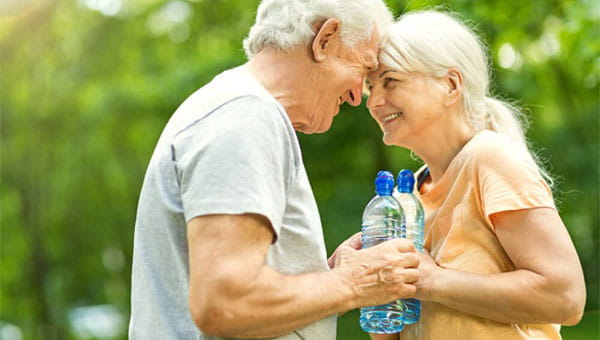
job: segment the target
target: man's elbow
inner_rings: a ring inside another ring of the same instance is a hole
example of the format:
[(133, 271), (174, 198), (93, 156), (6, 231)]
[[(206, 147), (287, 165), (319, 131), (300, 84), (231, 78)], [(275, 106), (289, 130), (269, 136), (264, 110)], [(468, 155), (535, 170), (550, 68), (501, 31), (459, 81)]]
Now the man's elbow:
[(211, 336), (218, 336), (222, 337), (231, 336), (229, 326), (231, 326), (233, 317), (227, 314), (231, 314), (219, 307), (219, 303), (204, 303), (202, 304), (190, 302), (190, 310), (191, 316), (194, 322), (204, 335)]
[(245, 334), (239, 334), (244, 329), (245, 323), (248, 319), (248, 315), (246, 305), (246, 297), (250, 293), (247, 281), (241, 280), (238, 273), (240, 271), (213, 271), (211, 279), (190, 281), (189, 304), (189, 308), (192, 319), (198, 328), (206, 335), (224, 337), (239, 337)]

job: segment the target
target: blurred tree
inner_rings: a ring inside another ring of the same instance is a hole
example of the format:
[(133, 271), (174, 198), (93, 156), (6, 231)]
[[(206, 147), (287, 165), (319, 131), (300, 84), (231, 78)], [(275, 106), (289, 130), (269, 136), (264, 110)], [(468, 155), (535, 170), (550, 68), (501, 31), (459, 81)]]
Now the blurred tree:
[[(118, 307), (125, 318), (120, 325), (120, 337), (124, 337), (128, 312), (133, 227), (138, 196), (146, 166), (163, 125), (182, 100), (221, 71), (245, 61), (241, 43), (253, 21), (258, 0), (63, 0), (0, 1), (0, 104), (1, 120), (0, 253), (2, 264), (0, 270), (0, 320), (19, 326), (25, 339), (66, 339), (81, 336), (71, 328), (69, 313), (76, 307), (108, 304)], [(586, 274), (589, 310), (598, 310), (599, 198), (599, 105), (600, 59), (599, 32), (600, 6), (594, 0), (536, 0), (527, 2), (427, 1), (387, 1), (395, 13), (434, 6), (455, 10), (475, 25), (487, 42), (495, 73), (496, 93), (519, 101), (529, 110), (532, 126), (528, 136), (557, 179), (556, 195), (563, 217), (576, 244)], [(359, 229), (362, 209), (371, 196), (373, 175), (380, 169), (416, 168), (420, 163), (404, 150), (383, 146), (380, 131), (363, 106), (355, 108), (344, 106), (331, 131), (321, 136), (301, 136), (306, 164), (320, 208), (329, 250)], [(359, 330), (355, 312), (341, 318), (340, 338), (367, 338)]]

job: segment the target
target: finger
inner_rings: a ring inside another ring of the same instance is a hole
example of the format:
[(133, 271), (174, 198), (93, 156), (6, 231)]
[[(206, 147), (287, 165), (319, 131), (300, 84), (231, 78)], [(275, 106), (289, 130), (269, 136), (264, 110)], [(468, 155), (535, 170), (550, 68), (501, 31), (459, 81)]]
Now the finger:
[(356, 250), (358, 250), (362, 248), (362, 242), (361, 237), (362, 233), (360, 232), (355, 234), (348, 240), (349, 242), (349, 246)]
[(406, 269), (404, 268), (394, 268), (388, 270), (384, 269), (379, 272), (379, 278), (381, 282), (388, 283), (397, 283), (395, 284), (414, 283), (419, 279), (420, 273), (419, 269), (411, 268)]
[(405, 252), (417, 252), (411, 240), (404, 238), (394, 238), (396, 239), (391, 239), (383, 242), (371, 248), (379, 247), (386, 248), (390, 251), (400, 252), (404, 253)]
[(420, 273), (418, 269), (409, 268), (404, 270), (403, 273), (404, 282), (407, 283), (414, 283), (419, 280), (420, 274)]
[(388, 256), (390, 255), (383, 256), (382, 260), (382, 267), (384, 268), (389, 267), (402, 269), (407, 268), (417, 268), (420, 262), (420, 259), (417, 253), (401, 253), (396, 255)]
[(396, 253), (390, 252), (385, 249), (378, 249), (376, 253), (371, 254), (374, 260), (370, 268), (375, 271), (390, 267), (393, 268), (405, 268), (418, 267), (420, 262), (420, 258), (418, 253)]
[(327, 262), (329, 267), (329, 268), (333, 268), (334, 266), (336, 253), (335, 253), (330, 257), (329, 258)]
[(404, 283), (400, 289), (400, 298), (410, 298), (414, 297), (417, 291), (417, 289), (416, 285), (409, 283)]
[(397, 239), (393, 239), (389, 241), (392, 246), (398, 251), (403, 252), (413, 252), (417, 251), (412, 241), (406, 238), (399, 238)]
[(404, 253), (400, 255), (399, 265), (405, 268), (417, 268), (420, 263), (420, 258), (418, 254), (416, 253)]

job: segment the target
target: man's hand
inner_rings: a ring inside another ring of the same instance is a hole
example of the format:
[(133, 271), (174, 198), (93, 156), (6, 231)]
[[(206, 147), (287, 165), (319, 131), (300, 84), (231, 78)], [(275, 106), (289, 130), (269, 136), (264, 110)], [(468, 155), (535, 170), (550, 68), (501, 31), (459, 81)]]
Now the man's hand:
[(416, 292), (415, 282), (419, 279), (419, 272), (417, 268), (419, 262), (419, 258), (411, 241), (406, 239), (393, 239), (367, 249), (359, 250), (354, 248), (360, 240), (360, 235), (356, 234), (341, 245), (330, 259), (330, 264), (335, 272), (341, 274), (354, 293), (354, 297), (350, 303), (350, 309), (366, 306), (372, 306), (391, 302), (401, 298), (412, 298)]
[(370, 333), (370, 336), (372, 340), (399, 340), (399, 333), (391, 334), (376, 334)]
[(273, 232), (268, 220), (260, 215), (244, 214), (240, 215), (208, 215), (196, 217), (188, 223), (187, 234), (189, 254), (190, 284), (189, 295), (191, 317), (205, 334), (227, 337), (256, 338), (281, 336), (299, 328), (333, 314), (337, 314), (360, 307), (376, 305), (413, 296), (416, 289), (414, 283), (418, 278), (418, 257), (411, 242), (405, 239), (391, 240), (368, 249), (356, 250), (360, 242), (360, 235), (355, 235), (338, 248), (332, 261), (334, 270), (290, 275), (281, 274), (264, 263), (273, 237)]
[(336, 258), (341, 249), (348, 248), (348, 247), (352, 249), (357, 250), (361, 249), (362, 245), (361, 238), (362, 233), (360, 232), (355, 234), (340, 244), (336, 249), (332, 255), (328, 260), (328, 264), (331, 269), (333, 269), (335, 264)]

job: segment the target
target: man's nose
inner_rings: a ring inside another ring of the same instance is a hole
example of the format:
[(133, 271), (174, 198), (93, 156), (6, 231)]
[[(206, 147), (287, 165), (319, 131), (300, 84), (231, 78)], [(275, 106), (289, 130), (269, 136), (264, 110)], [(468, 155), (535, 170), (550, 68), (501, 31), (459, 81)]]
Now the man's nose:
[(356, 107), (360, 105), (361, 104), (362, 96), (362, 90), (361, 86), (358, 86), (354, 88), (349, 90), (347, 102), (351, 105)]

